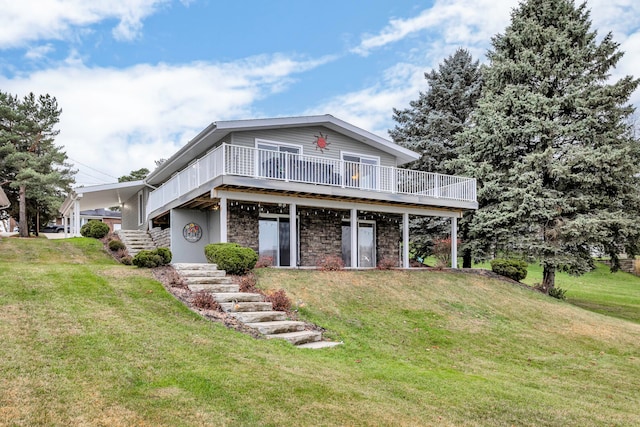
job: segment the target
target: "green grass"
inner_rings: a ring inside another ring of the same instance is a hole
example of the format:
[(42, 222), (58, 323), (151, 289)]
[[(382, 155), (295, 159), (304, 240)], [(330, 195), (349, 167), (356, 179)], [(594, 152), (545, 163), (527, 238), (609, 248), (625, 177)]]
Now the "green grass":
[(587, 311), (516, 286), (470, 275), (432, 272), (335, 272), (259, 270), (261, 287), (284, 288), (294, 301), (303, 302), (302, 315), (327, 329), (327, 335), (345, 345), (319, 351), (296, 349), (281, 341), (256, 340), (200, 318), (180, 304), (152, 279), (149, 271), (117, 265), (103, 254), (99, 243), (89, 240), (3, 239), (0, 248), (0, 425), (168, 425), (292, 426), (305, 425), (440, 425), (623, 426), (640, 424), (638, 386), (640, 379), (640, 324)]

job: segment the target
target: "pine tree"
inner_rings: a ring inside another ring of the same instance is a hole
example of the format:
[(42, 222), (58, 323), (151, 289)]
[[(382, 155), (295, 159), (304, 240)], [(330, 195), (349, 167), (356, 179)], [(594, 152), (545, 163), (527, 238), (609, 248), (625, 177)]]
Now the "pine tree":
[[(450, 161), (457, 159), (462, 141), (455, 137), (469, 125), (469, 119), (479, 99), (482, 87), (481, 68), (467, 50), (460, 49), (444, 60), (437, 69), (425, 74), (429, 89), (420, 93), (418, 99), (410, 102), (410, 107), (403, 110), (394, 109), (394, 120), (398, 123), (389, 133), (395, 142), (421, 154), (421, 158), (409, 165), (410, 169), (446, 174), (455, 174), (459, 172)], [(426, 256), (432, 251), (434, 240), (442, 239), (449, 234), (449, 222), (439, 218), (416, 218), (411, 221), (412, 248), (417, 256)], [(461, 248), (463, 253), (463, 267), (471, 267), (471, 252), (464, 243), (467, 239), (468, 217), (460, 222), (460, 236), (463, 241)]]
[(59, 131), (54, 129), (61, 113), (55, 98), (48, 95), (36, 96), (32, 93), (20, 100), (15, 96), (0, 92), (0, 176), (9, 181), (10, 196), (18, 200), (20, 236), (27, 237), (29, 230), (27, 216), (29, 206), (38, 219), (42, 213), (48, 219), (58, 208), (63, 198), (62, 193), (68, 190), (73, 180), (73, 172), (66, 163), (66, 154), (53, 143)]
[(510, 251), (538, 259), (544, 268), (542, 288), (546, 292), (555, 285), (555, 271), (581, 274), (592, 268), (592, 251), (599, 249), (610, 255), (616, 266), (618, 254), (624, 251), (633, 254), (638, 249), (637, 213), (640, 206), (639, 178), (640, 156), (637, 141), (633, 140), (628, 118), (633, 112), (628, 99), (640, 82), (628, 76), (616, 82), (610, 82), (609, 73), (623, 55), (609, 33), (598, 43), (585, 4), (576, 7), (572, 0), (524, 0), (512, 14), (511, 24), (492, 40), (493, 48), (488, 54), (490, 64), (484, 76), (485, 86), (474, 117), (475, 124), (460, 136), (471, 143), (463, 157), (467, 172), (478, 178), (480, 187), (478, 194), (480, 206), (470, 226), (476, 253), (486, 257), (493, 252)]

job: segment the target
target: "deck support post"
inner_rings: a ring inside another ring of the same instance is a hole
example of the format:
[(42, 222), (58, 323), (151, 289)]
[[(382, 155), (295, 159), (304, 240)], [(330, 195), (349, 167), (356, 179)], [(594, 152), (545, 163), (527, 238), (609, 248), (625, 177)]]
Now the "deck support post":
[(290, 238), (290, 267), (297, 267), (298, 264), (297, 259), (297, 207), (295, 203), (291, 203), (289, 206), (289, 216)]
[(410, 268), (409, 255), (409, 214), (405, 212), (402, 218), (403, 230), (403, 251), (402, 249), (403, 254), (402, 258), (403, 268)]
[(351, 255), (350, 259), (351, 267), (354, 268), (358, 267), (358, 241), (357, 237), (358, 217), (357, 219), (358, 213), (357, 209), (351, 209), (350, 217), (351, 243)]
[(451, 217), (451, 268), (456, 270), (457, 266), (457, 217)]
[(227, 243), (227, 225), (228, 217), (227, 212), (228, 212), (227, 208), (228, 202), (226, 196), (221, 196), (219, 201), (220, 211), (220, 243)]

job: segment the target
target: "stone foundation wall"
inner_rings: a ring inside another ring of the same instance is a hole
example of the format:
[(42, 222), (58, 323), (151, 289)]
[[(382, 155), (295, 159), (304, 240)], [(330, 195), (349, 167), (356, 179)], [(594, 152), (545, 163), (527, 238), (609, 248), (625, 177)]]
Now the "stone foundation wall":
[(334, 211), (302, 207), (298, 209), (300, 224), (300, 258), (299, 262), (300, 266), (316, 266), (321, 259), (327, 256), (334, 256), (341, 257), (342, 251), (342, 217), (348, 213), (344, 211)]
[(388, 216), (376, 215), (377, 261), (379, 263), (383, 260), (389, 260), (395, 263), (396, 266), (401, 266), (400, 259), (400, 242), (402, 241), (401, 226), (401, 216), (386, 215)]
[(153, 227), (149, 232), (151, 238), (157, 247), (161, 247), (170, 248), (171, 246), (171, 234), (170, 236), (171, 228), (165, 228), (164, 230), (159, 227)]
[(238, 203), (231, 201), (228, 206), (228, 211), (227, 216), (228, 220), (227, 233), (227, 242), (236, 243), (242, 246), (249, 247), (258, 252), (259, 248), (259, 208), (257, 204), (247, 203), (246, 202)]
[[(299, 239), (300, 254), (299, 255), (298, 266), (316, 266), (321, 259), (327, 256), (342, 257), (342, 220), (349, 217), (349, 211), (298, 207), (299, 225), (300, 234)], [(257, 252), (259, 248), (259, 220), (261, 208), (258, 204), (252, 203), (230, 201), (228, 208), (228, 226), (227, 233), (228, 241), (252, 248)], [(360, 215), (360, 219), (374, 219), (376, 223), (376, 257), (378, 263), (384, 260), (391, 260), (400, 267), (401, 217), (398, 215), (388, 215), (365, 213)], [(286, 208), (281, 211), (274, 207), (262, 205), (262, 211), (266, 212), (286, 214)]]

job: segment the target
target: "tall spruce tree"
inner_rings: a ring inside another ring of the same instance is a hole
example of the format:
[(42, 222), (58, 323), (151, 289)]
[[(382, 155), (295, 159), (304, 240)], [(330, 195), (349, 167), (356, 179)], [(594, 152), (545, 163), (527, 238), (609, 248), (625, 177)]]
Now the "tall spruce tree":
[[(389, 133), (395, 142), (421, 154), (421, 158), (409, 165), (410, 169), (447, 174), (455, 174), (459, 172), (450, 161), (457, 159), (463, 141), (455, 137), (469, 125), (469, 119), (481, 94), (482, 84), (481, 68), (478, 61), (474, 61), (470, 53), (463, 49), (459, 49), (441, 63), (437, 69), (425, 74), (428, 86), (426, 92), (420, 92), (418, 99), (410, 102), (410, 107), (402, 110), (394, 109), (393, 117), (397, 124)], [(411, 221), (412, 249), (419, 256), (427, 256), (432, 250), (434, 241), (448, 236), (449, 223), (439, 218), (416, 218)], [(467, 245), (468, 217), (460, 222), (459, 235), (462, 240), (463, 267), (471, 267), (471, 252)]]
[(591, 26), (589, 12), (584, 3), (576, 7), (572, 0), (525, 0), (513, 11), (511, 23), (503, 33), (492, 38), (493, 49), (487, 54), (491, 64), (484, 75), (485, 86), (474, 117), (475, 125), (461, 134), (461, 138), (471, 143), (463, 157), (467, 172), (477, 177), (480, 185), (478, 193), (480, 206), (470, 226), (476, 252), (481, 256), (500, 251), (511, 251), (539, 260), (544, 270), (542, 287), (545, 292), (554, 287), (556, 270), (580, 275), (592, 268), (592, 252), (599, 249), (610, 255), (616, 267), (619, 253), (626, 251), (632, 255), (638, 248), (637, 213), (640, 207), (640, 156), (638, 144), (633, 138), (628, 118), (633, 112), (628, 99), (640, 82), (628, 76), (616, 82), (610, 82), (609, 73), (623, 55), (609, 33), (600, 42)]
[(36, 219), (42, 214), (48, 219), (57, 209), (63, 199), (62, 193), (67, 190), (73, 181), (73, 172), (66, 162), (67, 156), (54, 142), (55, 136), (60, 132), (53, 127), (58, 123), (61, 111), (55, 98), (48, 95), (41, 95), (37, 97), (32, 93), (21, 99), (9, 94), (0, 92), (0, 176), (9, 181), (9, 197), (18, 200), (20, 236), (27, 237), (29, 232), (27, 217), (29, 207)]

